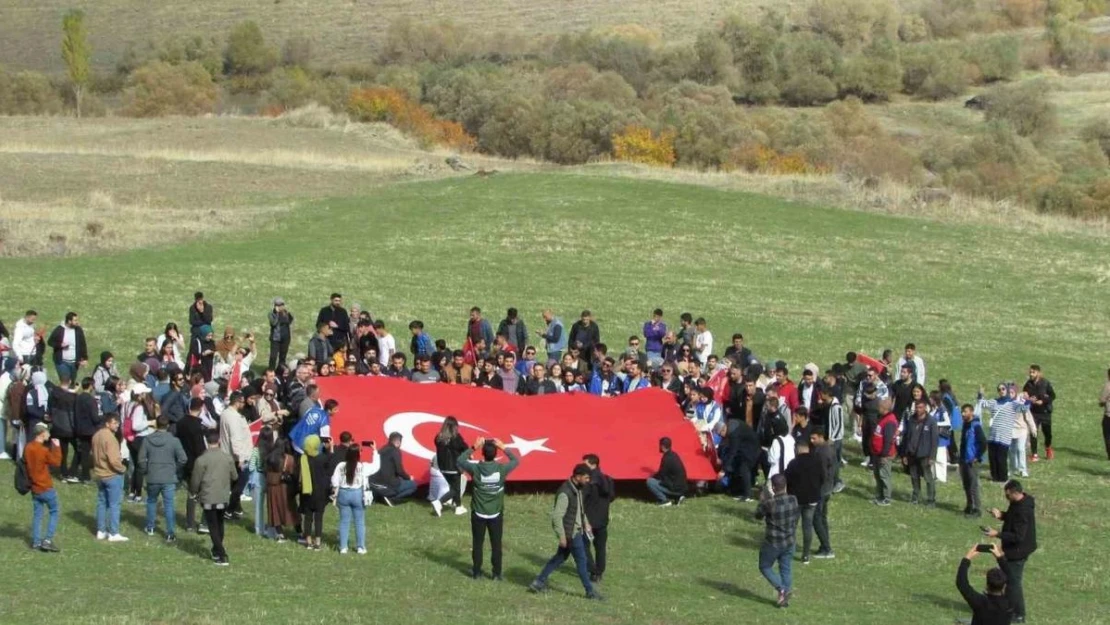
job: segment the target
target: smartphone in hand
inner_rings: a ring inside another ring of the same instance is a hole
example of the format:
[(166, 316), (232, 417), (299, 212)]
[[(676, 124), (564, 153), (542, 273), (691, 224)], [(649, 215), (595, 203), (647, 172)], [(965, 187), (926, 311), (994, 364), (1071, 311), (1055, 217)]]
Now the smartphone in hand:
[(976, 547), (976, 551), (980, 553), (991, 553), (993, 550), (993, 544), (978, 544)]

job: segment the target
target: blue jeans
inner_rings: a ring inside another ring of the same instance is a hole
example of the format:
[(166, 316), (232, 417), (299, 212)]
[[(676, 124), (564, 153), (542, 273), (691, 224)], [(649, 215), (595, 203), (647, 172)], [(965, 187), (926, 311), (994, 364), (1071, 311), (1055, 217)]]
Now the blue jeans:
[(594, 590), (589, 578), (587, 559), (586, 538), (584, 534), (580, 533), (568, 540), (567, 547), (560, 547), (555, 554), (547, 563), (535, 581), (541, 584), (545, 584), (549, 576), (564, 563), (569, 556), (573, 557), (579, 577), (587, 594), (592, 594)]
[(96, 515), (97, 531), (106, 533), (110, 535), (117, 535), (120, 531), (120, 516), (124, 485), (124, 476), (120, 474), (104, 479), (97, 479), (97, 498)]
[(166, 524), (167, 535), (173, 535), (175, 531), (174, 498), (176, 490), (176, 484), (151, 484), (147, 483), (146, 515), (146, 531), (153, 531), (156, 524), (156, 510), (159, 493), (162, 497), (163, 508)]
[(338, 492), (337, 503), (340, 515), (339, 530), (339, 549), (348, 549), (349, 529), (353, 518), (355, 524), (357, 549), (366, 549), (365, 530), (365, 510), (362, 489), (342, 488)]
[(413, 495), (417, 489), (417, 485), (415, 481), (402, 479), (396, 486), (382, 488), (374, 494), (383, 496), (395, 503)]
[[(792, 589), (792, 577), (791, 570), (795, 547), (792, 543), (789, 547), (776, 547), (763, 542), (760, 549), (759, 562), (760, 572), (776, 590), (784, 590), (788, 592)], [(773, 567), (777, 561), (780, 572), (776, 573)]]
[(63, 362), (55, 363), (56, 372), (59, 378), (60, 379), (65, 378), (77, 383), (76, 375), (78, 370), (77, 363)]
[[(44, 540), (51, 541), (56, 531), (59, 517), (59, 505), (56, 491), (52, 488), (40, 494), (33, 494), (32, 546), (38, 547)], [(43, 536), (40, 528), (44, 511), (49, 509), (49, 517), (45, 535)]]
[(269, 538), (271, 534), (265, 523), (264, 513), (265, 509), (266, 489), (262, 484), (256, 491), (253, 496), (254, 510), (254, 519), (255, 535)]
[(663, 358), (661, 352), (653, 351), (647, 351), (646, 355), (649, 365), (654, 368), (657, 368), (663, 364)]
[(673, 492), (663, 486), (660, 481), (653, 477), (647, 479), (647, 486), (652, 493), (653, 493), (660, 503), (666, 503), (672, 499), (676, 499), (683, 494), (674, 492)]

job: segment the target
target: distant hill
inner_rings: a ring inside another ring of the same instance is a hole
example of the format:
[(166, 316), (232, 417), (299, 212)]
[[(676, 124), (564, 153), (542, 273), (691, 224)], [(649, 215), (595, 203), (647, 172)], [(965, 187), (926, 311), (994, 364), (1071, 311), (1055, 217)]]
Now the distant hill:
[(279, 45), (290, 36), (301, 35), (313, 39), (315, 59), (322, 62), (349, 62), (370, 60), (394, 20), (405, 17), (432, 22), (444, 20), (490, 32), (520, 33), (525, 35), (552, 34), (634, 23), (658, 31), (665, 39), (682, 38), (714, 23), (730, 13), (754, 10), (772, 4), (769, 0), (190, 0), (186, 2), (141, 2), (133, 0), (0, 0), (0, 66), (58, 73), (63, 69), (59, 49), (61, 15), (71, 7), (86, 10), (95, 64), (102, 69), (111, 69), (130, 44), (139, 44), (177, 34), (225, 35), (235, 23), (249, 19), (259, 23), (268, 40)]

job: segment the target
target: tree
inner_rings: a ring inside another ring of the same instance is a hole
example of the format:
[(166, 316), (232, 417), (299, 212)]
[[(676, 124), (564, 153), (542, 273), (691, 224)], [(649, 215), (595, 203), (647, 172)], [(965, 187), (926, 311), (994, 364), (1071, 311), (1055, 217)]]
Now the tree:
[(267, 73), (277, 65), (278, 59), (278, 54), (277, 50), (267, 45), (261, 30), (257, 23), (249, 20), (236, 25), (229, 34), (224, 56), (226, 73), (230, 75), (259, 75)]
[(87, 40), (87, 33), (84, 23), (84, 13), (79, 10), (70, 10), (63, 18), (62, 56), (67, 66), (67, 71), (75, 99), (77, 117), (81, 118), (81, 108), (84, 94), (89, 82), (91, 49)]

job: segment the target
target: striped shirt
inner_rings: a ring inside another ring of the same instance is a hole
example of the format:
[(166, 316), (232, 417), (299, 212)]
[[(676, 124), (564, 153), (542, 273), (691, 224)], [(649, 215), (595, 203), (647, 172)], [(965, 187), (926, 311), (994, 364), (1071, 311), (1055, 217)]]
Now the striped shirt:
[(1017, 418), (1017, 413), (1027, 411), (1028, 407), (1022, 402), (1015, 400), (1001, 402), (997, 400), (990, 400), (980, 399), (977, 408), (977, 413), (981, 414), (983, 409), (987, 410), (991, 416), (989, 424), (989, 441), (1007, 445), (1011, 443), (1014, 426)]
[(843, 440), (844, 430), (844, 410), (838, 399), (833, 398), (832, 402), (829, 407), (828, 418), (828, 441), (839, 441)]

